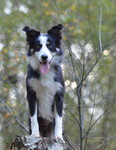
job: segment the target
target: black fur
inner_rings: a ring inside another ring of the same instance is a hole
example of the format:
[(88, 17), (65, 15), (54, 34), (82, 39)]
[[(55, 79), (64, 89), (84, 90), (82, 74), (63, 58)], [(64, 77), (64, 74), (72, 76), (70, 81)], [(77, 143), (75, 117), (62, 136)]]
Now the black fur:
[(27, 79), (35, 78), (39, 79), (37, 78), (40, 78), (40, 74), (39, 70), (34, 70), (29, 64), (28, 67)]
[(32, 117), (34, 115), (35, 111), (35, 105), (37, 101), (36, 93), (28, 84), (27, 82), (27, 97), (29, 106), (30, 114)]

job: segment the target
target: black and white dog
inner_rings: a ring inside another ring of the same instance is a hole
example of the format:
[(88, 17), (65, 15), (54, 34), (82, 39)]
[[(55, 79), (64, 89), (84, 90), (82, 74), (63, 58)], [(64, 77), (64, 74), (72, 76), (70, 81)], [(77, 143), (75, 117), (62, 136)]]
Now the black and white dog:
[(63, 139), (62, 136), (62, 121), (63, 107), (64, 87), (64, 83), (63, 79), (61, 65), (60, 67), (63, 57), (63, 52), (61, 48), (61, 41), (62, 37), (61, 35), (61, 31), (63, 27), (61, 24), (57, 24), (59, 25), (54, 26), (44, 34), (39, 31), (36, 30), (27, 26), (22, 30), (26, 32), (27, 40), (27, 42), (29, 46), (28, 53), (27, 52), (28, 60), (28, 70), (26, 82), (27, 90), (27, 97), (29, 105), (30, 115), (30, 134), (34, 136), (57, 138)]

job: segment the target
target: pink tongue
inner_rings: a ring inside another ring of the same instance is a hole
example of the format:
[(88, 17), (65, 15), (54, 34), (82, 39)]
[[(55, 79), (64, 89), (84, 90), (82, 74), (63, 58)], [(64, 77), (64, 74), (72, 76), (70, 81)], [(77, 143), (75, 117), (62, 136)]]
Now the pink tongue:
[(45, 74), (49, 71), (50, 67), (50, 66), (49, 62), (45, 63), (41, 63), (41, 66), (40, 69), (41, 67), (41, 71), (44, 75)]

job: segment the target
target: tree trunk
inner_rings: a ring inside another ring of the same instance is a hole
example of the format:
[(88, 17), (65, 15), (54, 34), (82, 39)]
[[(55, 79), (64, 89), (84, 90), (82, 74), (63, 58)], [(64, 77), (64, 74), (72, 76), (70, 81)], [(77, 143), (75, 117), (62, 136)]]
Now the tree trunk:
[(57, 141), (54, 139), (52, 140), (48, 138), (44, 138), (42, 139), (38, 137), (30, 136), (16, 136), (16, 137), (13, 143), (7, 145), (7, 146), (6, 150), (70, 150), (72, 149), (68, 147), (67, 144), (63, 143), (61, 140), (57, 140)]

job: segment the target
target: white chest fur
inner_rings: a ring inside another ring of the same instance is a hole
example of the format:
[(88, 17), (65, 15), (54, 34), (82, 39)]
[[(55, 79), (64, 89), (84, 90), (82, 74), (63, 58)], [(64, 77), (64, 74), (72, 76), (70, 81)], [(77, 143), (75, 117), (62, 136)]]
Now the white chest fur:
[(52, 113), (52, 108), (54, 97), (54, 96), (58, 90), (59, 92), (62, 86), (60, 83), (54, 81), (54, 78), (55, 74), (53, 70), (51, 68), (48, 73), (44, 75), (43, 73), (40, 78), (40, 79), (33, 78), (28, 80), (29, 85), (33, 88), (36, 93), (38, 101), (39, 113), (39, 115), (45, 119), (49, 120), (50, 122), (54, 116), (53, 111)]

